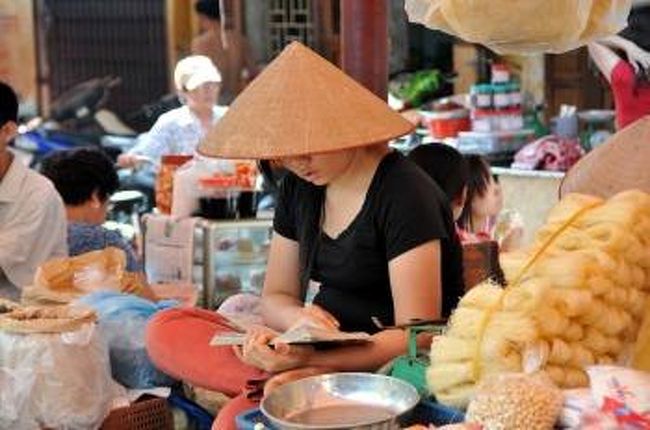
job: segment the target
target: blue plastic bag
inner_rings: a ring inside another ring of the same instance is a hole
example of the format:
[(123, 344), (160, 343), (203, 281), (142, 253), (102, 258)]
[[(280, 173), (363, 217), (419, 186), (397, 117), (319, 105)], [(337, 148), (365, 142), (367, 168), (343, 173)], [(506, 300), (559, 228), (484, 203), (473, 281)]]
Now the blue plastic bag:
[(157, 312), (177, 305), (177, 301), (167, 300), (156, 303), (131, 295), (105, 291), (88, 294), (77, 301), (92, 308), (97, 312), (99, 319), (99, 327), (108, 342), (112, 374), (113, 378), (121, 384), (129, 388), (147, 388), (161, 386), (170, 386), (174, 384), (175, 380), (156, 369), (149, 359), (145, 346), (145, 330), (148, 320)]

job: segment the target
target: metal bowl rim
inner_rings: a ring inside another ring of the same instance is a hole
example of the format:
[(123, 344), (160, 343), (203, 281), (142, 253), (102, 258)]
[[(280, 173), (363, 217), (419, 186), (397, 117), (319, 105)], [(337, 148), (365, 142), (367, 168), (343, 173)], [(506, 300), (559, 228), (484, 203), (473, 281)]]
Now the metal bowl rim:
[[(277, 388), (287, 387), (311, 380), (325, 380), (334, 376), (351, 377), (358, 376), (366, 378), (387, 380), (403, 386), (406, 390), (410, 390), (413, 395), (414, 400), (411, 405), (403, 411), (395, 414), (395, 418), (413, 409), (421, 399), (415, 387), (407, 382), (391, 376), (386, 375), (360, 372), (336, 372), (319, 375), (311, 376), (287, 383)], [(262, 414), (276, 424), (281, 426), (294, 428), (299, 427), (304, 430), (337, 430), (342, 428), (341, 425), (326, 425), (328, 426), (304, 424), (286, 421), (276, 417), (269, 413), (266, 409), (267, 396), (260, 403), (260, 410)], [(359, 423), (354, 426), (369, 426), (378, 423)]]

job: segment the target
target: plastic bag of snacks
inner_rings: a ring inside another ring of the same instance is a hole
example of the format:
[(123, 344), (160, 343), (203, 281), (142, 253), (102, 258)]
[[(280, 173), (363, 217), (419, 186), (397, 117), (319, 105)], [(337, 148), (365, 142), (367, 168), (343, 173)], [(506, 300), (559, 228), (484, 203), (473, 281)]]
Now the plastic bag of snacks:
[(587, 369), (590, 379), (592, 395), (594, 400), (600, 411), (614, 418), (618, 424), (619, 428), (627, 428), (639, 430), (650, 430), (650, 373), (638, 371), (632, 369), (614, 366), (594, 366)]
[(547, 378), (541, 374), (532, 375), (520, 374), (501, 374), (489, 378), (480, 386), (475, 398), (471, 402), (467, 410), (466, 421), (482, 425), (487, 429), (510, 429), (549, 430), (553, 429), (560, 412), (562, 404), (562, 392)]
[(97, 428), (109, 412), (115, 396), (122, 394), (111, 378), (106, 345), (94, 328), (94, 313), (83, 310), (77, 310), (67, 307), (42, 308), (32, 307), (19, 308), (3, 315), (0, 324), (0, 429), (37, 429), (46, 428), (71, 430)]
[(97, 292), (81, 298), (78, 303), (88, 306), (95, 310), (99, 316), (99, 327), (108, 344), (112, 374), (116, 381), (129, 388), (146, 388), (171, 385), (176, 381), (156, 369), (149, 359), (145, 346), (145, 330), (147, 322), (157, 311), (174, 306), (178, 302), (169, 300), (156, 303), (134, 296), (112, 292)]
[(563, 390), (564, 400), (558, 423), (561, 428), (570, 429), (575, 429), (580, 428), (581, 423), (585, 414), (596, 409), (591, 393), (590, 389), (586, 388), (580, 388), (578, 389), (573, 389)]
[(180, 166), (174, 173), (173, 178), (173, 184), (171, 208), (171, 214), (176, 217), (187, 217), (195, 215), (199, 208), (199, 199), (206, 195), (199, 186), (199, 179), (206, 176), (219, 175), (229, 175), (234, 174), (235, 166), (233, 162), (229, 160), (214, 159), (206, 157), (197, 154), (193, 159)]
[(441, 30), (473, 43), (480, 43), (501, 54), (560, 53), (577, 48), (593, 40), (615, 34), (626, 26), (632, 0), (528, 0), (524, 1), (502, 0), (406, 0), (406, 10), (410, 21), (420, 23), (430, 28)]
[(164, 155), (161, 160), (161, 166), (156, 178), (155, 193), (156, 206), (161, 213), (170, 215), (172, 206), (173, 190), (174, 175), (177, 169), (187, 162), (192, 159), (192, 155)]
[(66, 304), (89, 292), (110, 290), (127, 292), (135, 294), (142, 292), (145, 282), (141, 274), (126, 272), (126, 256), (123, 250), (113, 247), (109, 247), (102, 250), (88, 252), (74, 257), (57, 258), (49, 260), (39, 266), (35, 275), (33, 286), (23, 287), (22, 302), (30, 304)]

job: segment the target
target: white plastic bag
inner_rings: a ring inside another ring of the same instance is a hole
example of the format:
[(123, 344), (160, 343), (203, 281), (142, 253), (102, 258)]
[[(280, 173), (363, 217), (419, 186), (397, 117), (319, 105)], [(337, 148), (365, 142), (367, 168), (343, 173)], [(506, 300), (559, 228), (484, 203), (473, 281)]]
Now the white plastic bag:
[(67, 304), (88, 292), (105, 290), (124, 291), (141, 291), (141, 281), (138, 275), (126, 273), (126, 255), (123, 250), (115, 247), (108, 247), (100, 250), (92, 251), (71, 257), (53, 258), (41, 264), (38, 268), (34, 278), (33, 285), (23, 287), (22, 304), (50, 305), (55, 304)]
[(60, 430), (76, 430), (98, 428), (110, 411), (113, 398), (118, 389), (111, 378), (107, 349), (104, 342), (94, 329), (94, 324), (87, 324), (81, 330), (59, 334), (16, 334), (0, 331), (0, 428), (26, 430), (48, 428)]
[(633, 0), (451, 0), (406, 0), (405, 7), (410, 21), (420, 23), (430, 28), (437, 29), (459, 37), (469, 42), (482, 44), (501, 54), (561, 53), (577, 48), (593, 40), (614, 34), (625, 28)]
[(112, 374), (116, 381), (128, 388), (148, 388), (160, 386), (170, 386), (176, 383), (173, 379), (156, 369), (149, 359), (145, 346), (145, 330), (147, 322), (156, 312), (176, 305), (175, 301), (161, 301), (156, 304), (135, 296), (109, 292), (97, 292), (81, 298), (77, 303), (93, 308), (99, 316), (99, 329), (108, 344)]
[(121, 291), (121, 285), (120, 274), (108, 271), (105, 266), (98, 262), (95, 262), (81, 268), (73, 274), (73, 284), (75, 288), (85, 293), (90, 293), (99, 289), (113, 291)]
[(564, 400), (558, 424), (564, 429), (579, 429), (581, 424), (582, 418), (584, 414), (596, 409), (596, 405), (593, 401), (590, 389), (586, 388), (575, 389), (563, 390)]
[(637, 414), (645, 418), (638, 428), (643, 429), (650, 429), (650, 373), (643, 372), (628, 368), (613, 366), (592, 366), (587, 369), (590, 381), (593, 399), (597, 406), (605, 412), (611, 412), (615, 409), (619, 415), (622, 410), (629, 414)]
[(199, 208), (199, 198), (204, 196), (205, 192), (199, 187), (199, 178), (216, 174), (228, 174), (230, 175), (235, 173), (235, 164), (227, 160), (212, 159), (196, 154), (193, 159), (181, 166), (174, 174), (174, 183), (171, 212), (171, 215), (178, 218), (189, 217), (195, 214)]

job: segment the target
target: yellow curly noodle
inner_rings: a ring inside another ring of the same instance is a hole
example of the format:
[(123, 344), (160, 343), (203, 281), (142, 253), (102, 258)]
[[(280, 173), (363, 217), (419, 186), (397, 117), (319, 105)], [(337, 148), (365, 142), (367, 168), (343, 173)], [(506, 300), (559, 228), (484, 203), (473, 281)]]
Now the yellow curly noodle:
[(650, 372), (650, 300), (648, 300), (645, 306), (647, 310), (643, 324), (640, 330), (639, 336), (635, 346), (632, 363), (635, 368)]
[[(569, 2), (562, 0), (544, 0), (544, 11), (557, 19), (549, 20), (529, 19), (520, 27), (518, 32), (514, 32), (511, 24), (513, 16), (526, 17), (533, 17), (538, 15), (540, 11), (540, 3), (536, 1), (509, 1), (500, 6), (498, 2), (487, 2), (483, 0), (442, 0), (441, 5), (441, 17), (445, 20), (448, 27), (453, 29), (461, 38), (472, 42), (493, 45), (497, 50), (500, 46), (513, 47), (519, 47), (536, 49), (540, 48), (544, 49), (556, 44), (566, 44), (580, 37), (581, 33), (586, 26), (589, 16), (588, 12), (591, 5), (591, 0), (576, 0)], [(580, 13), (576, 17), (576, 10), (575, 1), (585, 4), (578, 9)]]
[[(405, 5), (410, 21), (424, 24), (428, 27), (452, 34), (469, 42), (482, 44), (501, 54), (560, 53), (575, 49), (597, 39), (616, 34), (626, 26), (632, 0), (496, 0), (406, 0)], [(513, 21), (517, 21), (517, 25), (512, 25)]]
[(570, 388), (585, 386), (589, 381), (583, 367), (588, 365), (614, 363), (634, 358), (634, 363), (647, 363), (650, 348), (640, 344), (650, 344), (650, 324), (647, 317), (640, 335), (641, 322), (648, 310), (648, 291), (650, 287), (650, 196), (640, 191), (626, 191), (615, 196), (606, 202), (596, 197), (573, 194), (565, 197), (551, 212), (545, 225), (539, 230), (534, 244), (526, 250), (504, 255), (501, 260), (508, 284), (504, 289), (490, 282), (481, 283), (466, 294), (451, 317), (446, 334), (433, 343), (431, 349), (431, 365), (427, 374), (430, 389), (442, 403), (465, 408), (477, 384), (488, 376), (505, 372), (544, 371), (559, 387)]

